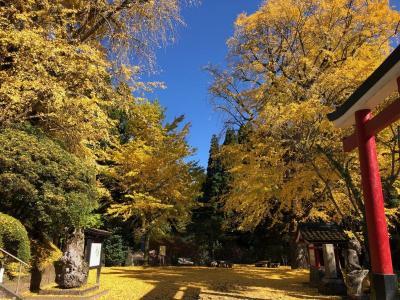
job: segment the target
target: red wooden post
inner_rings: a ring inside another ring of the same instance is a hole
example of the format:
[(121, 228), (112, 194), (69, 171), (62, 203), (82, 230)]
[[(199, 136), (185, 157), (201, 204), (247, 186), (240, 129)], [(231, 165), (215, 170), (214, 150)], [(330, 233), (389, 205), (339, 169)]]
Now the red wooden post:
[(355, 112), (356, 128), (361, 171), (362, 183), (369, 241), (369, 246), (376, 299), (395, 299), (396, 295), (396, 277), (393, 273), (391, 254), (384, 207), (384, 201), (376, 151), (375, 135), (367, 132), (366, 125), (372, 117), (371, 111), (366, 109)]

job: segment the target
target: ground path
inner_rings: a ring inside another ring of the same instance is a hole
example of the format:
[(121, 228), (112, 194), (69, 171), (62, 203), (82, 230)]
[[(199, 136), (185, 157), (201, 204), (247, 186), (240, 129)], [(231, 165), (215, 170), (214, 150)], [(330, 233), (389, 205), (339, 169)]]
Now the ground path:
[(132, 300), (136, 299), (153, 300), (186, 299), (217, 300), (246, 299), (252, 300), (271, 299), (340, 299), (338, 298), (323, 296), (318, 294), (316, 289), (311, 288), (307, 285), (308, 277), (308, 271), (302, 270), (292, 270), (288, 268), (271, 269), (261, 268), (256, 268), (252, 266), (236, 266), (231, 269), (196, 267), (166, 267), (162, 268), (124, 267), (103, 268), (101, 283), (102, 288), (109, 289), (109, 293), (103, 300)]

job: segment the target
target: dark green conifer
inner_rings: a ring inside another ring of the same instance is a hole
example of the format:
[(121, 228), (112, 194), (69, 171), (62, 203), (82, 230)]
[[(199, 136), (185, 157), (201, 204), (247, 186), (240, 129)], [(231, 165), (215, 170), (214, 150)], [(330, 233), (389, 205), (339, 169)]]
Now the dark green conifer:
[(220, 148), (217, 136), (213, 134), (211, 142), (209, 153), (209, 157), (207, 169), (207, 173), (205, 185), (204, 184), (203, 202), (210, 203), (212, 199), (216, 197), (220, 194), (222, 181), (222, 164), (219, 155)]

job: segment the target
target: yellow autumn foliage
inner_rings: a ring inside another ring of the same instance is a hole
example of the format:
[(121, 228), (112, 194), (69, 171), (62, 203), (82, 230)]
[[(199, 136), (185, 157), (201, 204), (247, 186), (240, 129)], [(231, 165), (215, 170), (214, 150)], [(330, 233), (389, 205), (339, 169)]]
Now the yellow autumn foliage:
[[(245, 230), (254, 228), (265, 219), (286, 224), (286, 229), (293, 229), (299, 221), (309, 220), (338, 221), (356, 227), (362, 219), (363, 203), (359, 186), (359, 169), (356, 153), (344, 154), (340, 139), (352, 131), (337, 131), (325, 116), (343, 101), (369, 76), (391, 51), (389, 40), (394, 37), (400, 16), (386, 1), (373, 0), (369, 1), (291, 0), (287, 1), (271, 0), (265, 2), (258, 11), (250, 15), (242, 14), (237, 18), (235, 35), (228, 42), (231, 60), (227, 70), (221, 71), (213, 67), (209, 68), (215, 79), (210, 89), (214, 96), (216, 107), (227, 113), (231, 121), (246, 132), (240, 144), (224, 146), (221, 155), (232, 177), (231, 190), (224, 198), (225, 210), (232, 215), (231, 223)], [(387, 211), (395, 220), (398, 205), (397, 180), (399, 173), (397, 133), (393, 127), (382, 133), (386, 142), (380, 145), (382, 175), (387, 203), (393, 210)]]
[[(193, 190), (189, 171), (190, 165), (183, 160), (192, 152), (185, 140), (188, 127), (178, 130), (172, 125), (163, 126), (164, 114), (162, 107), (136, 96), (158, 87), (164, 87), (162, 83), (142, 83), (139, 77), (145, 68), (153, 69), (155, 61), (153, 49), (173, 41), (173, 32), (176, 24), (183, 23), (180, 14), (181, 0), (140, 0), (98, 0), (94, 1), (72, 0), (0, 0), (0, 129), (25, 127), (32, 129), (26, 136), (31, 136), (33, 132), (40, 132), (40, 140), (50, 138), (52, 147), (44, 150), (51, 154), (56, 146), (62, 151), (67, 150), (81, 159), (89, 161), (88, 166), (95, 166), (99, 178), (103, 176), (118, 180), (116, 186), (120, 188), (124, 199), (115, 199), (114, 213), (123, 215), (130, 214), (130, 205), (136, 206), (135, 213), (145, 211), (149, 207), (166, 210), (181, 221), (173, 226), (179, 227), (188, 220)], [(59, 241), (65, 233), (54, 230), (35, 232), (38, 228), (30, 228), (29, 234), (38, 241), (32, 241), (34, 272), (41, 270), (60, 256), (60, 250), (47, 240)], [(45, 183), (33, 179), (34, 183), (43, 184), (44, 195), (58, 205), (62, 199), (48, 187), (58, 179), (55, 169), (46, 175)], [(101, 200), (111, 200), (113, 188), (97, 180), (96, 185)], [(89, 215), (95, 206), (82, 205), (78, 212), (86, 211)], [(89, 223), (98, 223), (98, 216), (93, 216)], [(169, 217), (162, 217), (163, 222), (168, 223)], [(57, 163), (45, 161), (46, 166)], [(61, 220), (59, 225), (70, 226)], [(39, 208), (39, 200), (32, 204)], [(14, 207), (16, 202), (10, 201), (10, 206)], [(37, 156), (33, 155), (32, 161), (38, 160)], [(36, 174), (27, 170), (27, 174)], [(82, 226), (77, 223), (72, 226)]]
[[(239, 299), (278, 299), (282, 300), (303, 299), (340, 299), (336, 296), (326, 296), (319, 294), (317, 290), (303, 283), (308, 280), (308, 270), (292, 270), (286, 267), (276, 268), (258, 268), (247, 265), (235, 265), (232, 269), (197, 267), (169, 267), (163, 268), (145, 267), (129, 267), (107, 268), (102, 269), (101, 287), (109, 290), (108, 294), (102, 297), (103, 300), (115, 300), (124, 299), (128, 300), (151, 299), (222, 299), (226, 298)], [(95, 282), (95, 272), (89, 276), (89, 281)]]
[(188, 125), (178, 128), (182, 118), (175, 119), (174, 123), (163, 125), (164, 117), (161, 107), (143, 100), (134, 109), (127, 111), (126, 128), (128, 134), (132, 138), (120, 146), (111, 154), (116, 165), (110, 169), (108, 175), (117, 183), (117, 188), (120, 192), (121, 198), (115, 199), (108, 210), (108, 214), (115, 217), (121, 217), (130, 224), (134, 223), (136, 227), (135, 235), (140, 237), (144, 235), (163, 236), (167, 235), (172, 227), (178, 230), (183, 229), (190, 219), (190, 212), (194, 204), (195, 198), (199, 192), (197, 184), (190, 172), (191, 164), (185, 161), (193, 152), (186, 142), (186, 138), (188, 131)]

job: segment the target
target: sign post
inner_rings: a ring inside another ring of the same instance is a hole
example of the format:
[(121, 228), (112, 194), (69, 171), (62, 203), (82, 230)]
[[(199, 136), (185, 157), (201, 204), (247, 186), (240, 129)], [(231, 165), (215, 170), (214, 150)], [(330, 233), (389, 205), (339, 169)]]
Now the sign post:
[(4, 267), (0, 267), (0, 283), (3, 283), (4, 271), (5, 271)]
[(89, 268), (96, 268), (97, 270), (96, 280), (96, 284), (99, 284), (100, 275), (101, 271), (101, 265), (102, 247), (102, 243), (93, 243), (93, 241), (90, 245), (90, 251)]
[(111, 235), (111, 233), (107, 231), (96, 229), (85, 229), (85, 256), (87, 261), (89, 265), (89, 269), (97, 269), (96, 280), (96, 284), (99, 285), (100, 283), (100, 278), (102, 261), (103, 253), (103, 242), (105, 238)]
[(159, 251), (159, 253), (160, 265), (164, 266), (165, 264), (166, 250), (166, 246), (160, 246)]

